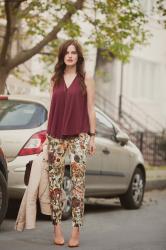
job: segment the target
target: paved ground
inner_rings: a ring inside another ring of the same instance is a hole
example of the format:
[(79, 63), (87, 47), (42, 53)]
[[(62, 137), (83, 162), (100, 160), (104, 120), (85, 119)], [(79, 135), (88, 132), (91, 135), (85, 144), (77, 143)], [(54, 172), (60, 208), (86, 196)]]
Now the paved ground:
[[(154, 190), (145, 193), (143, 205), (140, 210), (131, 210), (131, 211), (122, 209), (117, 199), (112, 200), (98, 199), (91, 199), (89, 200), (85, 210), (85, 224), (81, 231), (81, 246), (77, 249), (84, 250), (166, 250), (166, 190)], [(62, 247), (58, 247), (52, 244), (52, 235), (53, 237), (51, 221), (46, 217), (38, 217), (37, 226), (35, 230), (26, 230), (20, 233), (13, 230), (16, 214), (13, 207), (12, 213), (8, 214), (7, 218), (2, 225), (0, 231), (0, 250), (38, 250), (69, 249), (66, 245)], [(69, 239), (70, 234), (71, 220), (63, 221), (63, 228), (66, 241)]]

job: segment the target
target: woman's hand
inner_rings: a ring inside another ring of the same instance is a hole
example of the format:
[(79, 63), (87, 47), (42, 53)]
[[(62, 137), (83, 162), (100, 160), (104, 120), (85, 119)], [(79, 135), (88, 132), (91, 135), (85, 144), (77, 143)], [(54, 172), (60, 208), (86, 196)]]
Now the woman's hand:
[(95, 137), (93, 136), (91, 136), (89, 140), (88, 151), (89, 155), (94, 155), (96, 151), (95, 141)]

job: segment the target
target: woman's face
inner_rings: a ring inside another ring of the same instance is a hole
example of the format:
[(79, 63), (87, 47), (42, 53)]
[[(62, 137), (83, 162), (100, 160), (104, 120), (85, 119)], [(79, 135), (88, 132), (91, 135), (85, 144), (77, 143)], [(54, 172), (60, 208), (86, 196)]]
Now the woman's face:
[(66, 65), (67, 66), (72, 66), (76, 65), (76, 64), (78, 60), (78, 55), (76, 49), (74, 45), (69, 45), (67, 49), (66, 55), (64, 57), (64, 62)]

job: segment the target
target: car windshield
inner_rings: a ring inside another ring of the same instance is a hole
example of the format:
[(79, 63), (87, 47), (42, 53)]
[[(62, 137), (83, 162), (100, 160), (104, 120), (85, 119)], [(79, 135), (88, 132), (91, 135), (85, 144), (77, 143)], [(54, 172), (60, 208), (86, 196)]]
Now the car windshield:
[(47, 110), (41, 105), (36, 103), (28, 102), (17, 100), (1, 100), (0, 103), (0, 130), (9, 130), (35, 128), (39, 126), (45, 122), (47, 118)]
[(115, 138), (115, 132), (116, 132), (113, 125), (112, 124), (111, 119), (103, 114), (102, 112), (98, 111), (96, 113), (96, 117), (97, 125), (96, 127), (97, 133), (100, 137), (100, 135), (104, 137), (109, 138), (113, 140), (117, 140)]

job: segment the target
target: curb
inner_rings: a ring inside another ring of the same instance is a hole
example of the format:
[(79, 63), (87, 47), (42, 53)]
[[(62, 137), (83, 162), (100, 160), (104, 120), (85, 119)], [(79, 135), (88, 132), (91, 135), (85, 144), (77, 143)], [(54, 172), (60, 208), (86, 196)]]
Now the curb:
[(146, 169), (146, 182), (145, 191), (147, 191), (155, 189), (165, 189), (166, 187), (166, 170), (159, 167), (158, 168), (154, 167), (153, 169)]
[(148, 191), (155, 189), (166, 189), (166, 179), (164, 180), (153, 180), (149, 181), (147, 180), (145, 188), (145, 192)]

